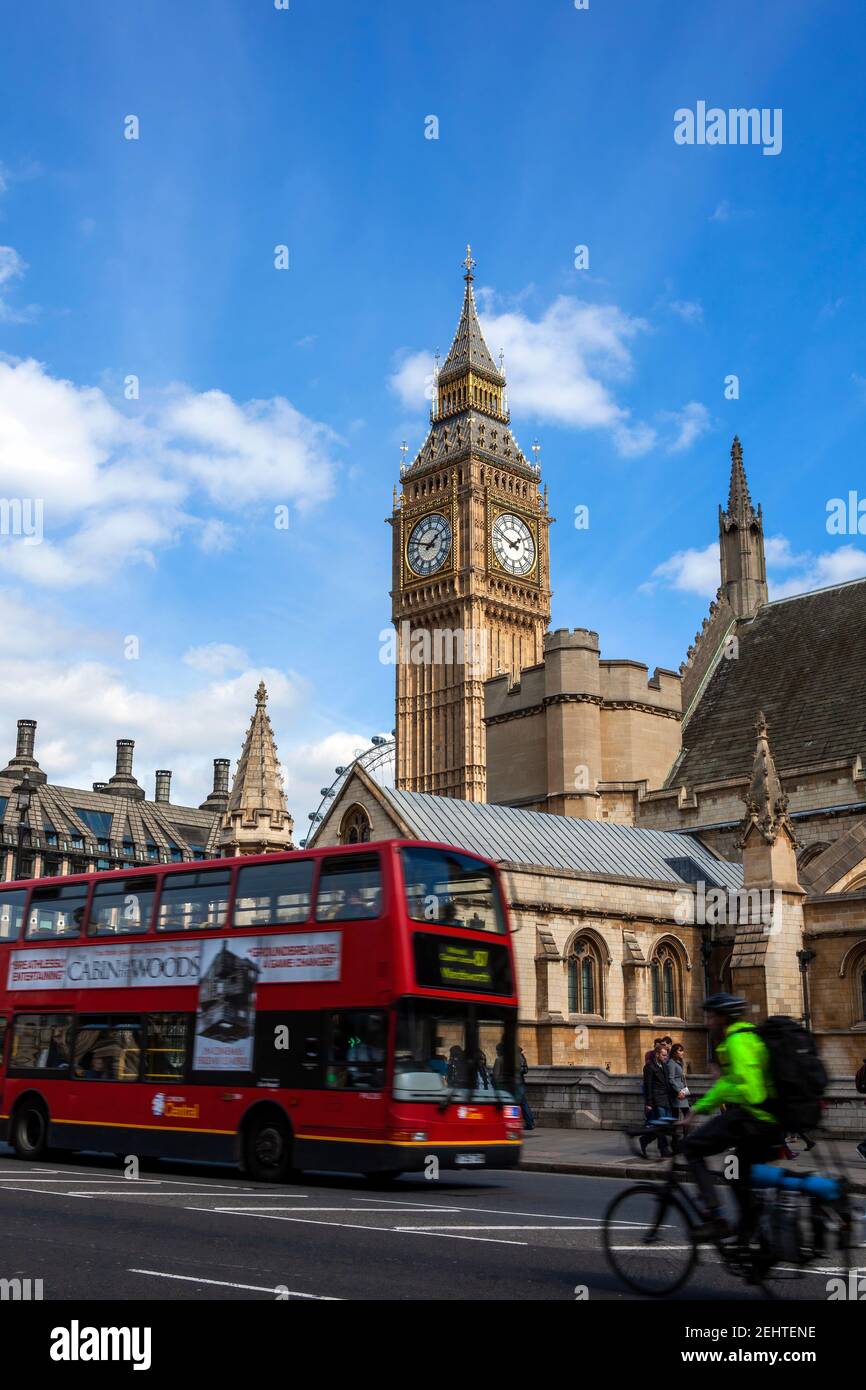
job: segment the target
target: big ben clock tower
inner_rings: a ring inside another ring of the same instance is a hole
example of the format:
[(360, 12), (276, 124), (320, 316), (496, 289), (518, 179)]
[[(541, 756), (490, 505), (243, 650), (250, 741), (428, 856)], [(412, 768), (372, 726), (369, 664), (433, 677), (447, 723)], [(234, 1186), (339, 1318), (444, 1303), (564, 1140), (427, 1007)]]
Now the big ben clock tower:
[(397, 789), (427, 792), (474, 801), (485, 800), (484, 680), (495, 674), (512, 673), (543, 660), (543, 638), (550, 616), (548, 529), (551, 519), (540, 491), (539, 468), (527, 461), (511, 432), (502, 362), (497, 369), (482, 335), (473, 293), (474, 262), (467, 246), (464, 302), (453, 344), (435, 380), (430, 432), (413, 462), (403, 470), (392, 516), (393, 548), (392, 618), (397, 632), (396, 725)]

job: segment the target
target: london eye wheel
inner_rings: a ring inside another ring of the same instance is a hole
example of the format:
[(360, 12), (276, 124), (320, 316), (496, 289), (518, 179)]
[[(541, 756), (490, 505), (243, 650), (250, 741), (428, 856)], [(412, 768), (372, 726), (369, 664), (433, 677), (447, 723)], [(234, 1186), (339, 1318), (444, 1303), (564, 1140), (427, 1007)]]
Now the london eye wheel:
[(336, 768), (334, 781), (329, 786), (321, 788), (321, 799), (315, 811), (309, 814), (310, 828), (306, 839), (299, 841), (299, 848), (309, 848), (314, 845), (324, 818), (345, 782), (355, 769), (360, 766), (381, 787), (394, 787), (396, 762), (394, 738), (377, 735), (372, 738), (370, 747), (356, 750), (350, 762)]

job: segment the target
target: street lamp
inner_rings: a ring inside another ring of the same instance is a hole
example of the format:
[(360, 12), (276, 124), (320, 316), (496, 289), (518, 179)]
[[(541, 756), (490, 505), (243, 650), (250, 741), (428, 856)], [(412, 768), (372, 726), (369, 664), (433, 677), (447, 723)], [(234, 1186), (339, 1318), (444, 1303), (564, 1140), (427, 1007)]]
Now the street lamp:
[(817, 955), (816, 950), (809, 948), (803, 948), (796, 953), (802, 976), (803, 1008), (804, 1006), (803, 1019), (804, 1027), (808, 1030), (810, 1026), (810, 998), (808, 978), (808, 968)]
[(14, 860), (13, 878), (17, 880), (20, 876), (20, 861), (21, 851), (25, 835), (29, 838), (30, 834), (29, 825), (29, 811), (32, 797), (33, 785), (30, 779), (29, 771), (25, 771), (22, 781), (18, 784), (14, 790), (16, 797), (18, 816), (18, 832)]

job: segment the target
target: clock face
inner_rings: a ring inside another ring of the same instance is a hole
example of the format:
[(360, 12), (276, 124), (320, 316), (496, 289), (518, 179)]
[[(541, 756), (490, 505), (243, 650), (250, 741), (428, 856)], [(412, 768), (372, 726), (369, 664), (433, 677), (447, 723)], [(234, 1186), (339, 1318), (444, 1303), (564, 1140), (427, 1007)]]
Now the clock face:
[(415, 525), (410, 534), (407, 546), (407, 560), (413, 572), (420, 576), (427, 576), (439, 570), (442, 566), (450, 553), (452, 538), (451, 526), (444, 516), (438, 513), (433, 513), (425, 517)]
[(521, 517), (508, 513), (497, 516), (492, 529), (492, 540), (494, 553), (500, 565), (509, 573), (516, 576), (523, 576), (529, 573), (535, 564), (536, 550), (534, 539), (530, 528)]

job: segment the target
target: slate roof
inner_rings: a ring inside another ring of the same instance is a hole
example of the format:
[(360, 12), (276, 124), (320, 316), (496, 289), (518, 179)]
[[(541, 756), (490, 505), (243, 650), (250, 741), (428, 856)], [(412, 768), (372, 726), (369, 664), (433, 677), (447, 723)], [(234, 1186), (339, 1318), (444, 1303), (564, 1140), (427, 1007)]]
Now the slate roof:
[(704, 881), (707, 885), (736, 889), (742, 886), (742, 866), (716, 858), (704, 845), (686, 834), (588, 820), (380, 787), (379, 791), (414, 837), (456, 845), (498, 862), (545, 866), (594, 874), (605, 877), (650, 880), (676, 884)]
[(776, 766), (782, 770), (808, 764), (851, 759), (866, 752), (866, 579), (856, 581), (765, 604), (751, 621), (738, 626), (739, 652), (737, 659), (721, 658), (683, 734), (684, 753), (669, 775), (667, 785), (693, 787), (700, 784), (750, 775), (754, 753), (754, 720), (761, 709), (766, 716)]

